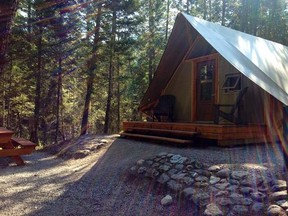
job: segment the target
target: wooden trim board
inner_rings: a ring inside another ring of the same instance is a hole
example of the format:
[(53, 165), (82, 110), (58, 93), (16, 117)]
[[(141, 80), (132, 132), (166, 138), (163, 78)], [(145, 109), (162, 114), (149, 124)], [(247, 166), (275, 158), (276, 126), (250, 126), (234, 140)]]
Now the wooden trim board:
[(155, 140), (166, 141), (175, 143), (184, 144), (189, 144), (193, 143), (192, 140), (188, 140), (172, 138), (157, 136), (145, 135), (141, 134), (137, 134), (127, 133), (125, 132), (120, 134), (122, 138), (123, 137), (130, 137), (139, 138)]

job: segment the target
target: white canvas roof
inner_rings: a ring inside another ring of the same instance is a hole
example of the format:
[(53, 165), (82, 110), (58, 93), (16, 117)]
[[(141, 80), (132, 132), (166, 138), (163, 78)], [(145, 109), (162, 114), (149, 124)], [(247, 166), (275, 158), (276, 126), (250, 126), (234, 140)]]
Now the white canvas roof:
[(182, 13), (183, 15), (191, 25), (206, 41), (237, 69), (252, 81), (283, 103), (283, 104), (288, 105), (288, 47), (282, 45), (265, 39), (247, 34), (213, 23)]

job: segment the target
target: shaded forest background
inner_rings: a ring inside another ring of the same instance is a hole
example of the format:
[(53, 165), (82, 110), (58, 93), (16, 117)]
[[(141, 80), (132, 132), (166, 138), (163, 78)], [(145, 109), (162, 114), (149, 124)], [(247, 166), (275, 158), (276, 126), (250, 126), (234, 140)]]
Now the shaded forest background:
[(173, 26), (177, 13), (182, 12), (229, 27), (287, 45), (288, 41), (288, 23), (287, 2), (283, 0), (109, 0), (20, 0), (15, 6), (17, 10), (13, 22), (4, 67), (0, 69), (0, 125), (14, 130), (17, 135), (30, 139), (35, 142), (45, 144), (58, 142), (88, 133), (113, 133), (121, 131), (121, 122), (125, 120), (141, 120), (141, 115), (137, 112), (138, 105), (153, 76), (166, 44)]

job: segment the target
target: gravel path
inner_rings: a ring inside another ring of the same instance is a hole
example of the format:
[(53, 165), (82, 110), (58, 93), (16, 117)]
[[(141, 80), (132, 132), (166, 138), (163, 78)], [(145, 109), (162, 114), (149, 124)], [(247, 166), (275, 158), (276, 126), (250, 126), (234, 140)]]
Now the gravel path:
[(248, 170), (268, 170), (281, 179), (286, 179), (282, 175), (281, 168), (283, 163), (282, 156), (279, 146), (275, 145), (269, 145), (245, 146), (229, 148), (208, 147), (204, 148), (196, 147), (182, 148), (122, 139), (116, 139), (113, 143), (82, 159), (73, 160), (64, 160), (55, 157), (45, 152), (37, 152), (24, 158), (28, 165), (22, 167), (13, 167), (0, 168), (0, 215), (107, 215), (146, 215), (193, 215), (193, 207), (177, 200), (167, 207), (161, 206), (160, 201), (166, 194), (166, 189), (146, 179), (141, 179), (130, 175), (129, 170), (138, 160), (152, 157), (162, 152), (178, 154), (191, 157), (203, 163), (230, 166), (236, 166)]

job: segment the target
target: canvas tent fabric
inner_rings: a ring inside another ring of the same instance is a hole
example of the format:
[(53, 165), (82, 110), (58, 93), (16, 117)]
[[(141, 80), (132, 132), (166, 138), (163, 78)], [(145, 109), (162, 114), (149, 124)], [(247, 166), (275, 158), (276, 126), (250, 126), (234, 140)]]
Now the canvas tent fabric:
[[(184, 13), (180, 13), (177, 17), (170, 37), (168, 43), (151, 84), (149, 87), (140, 104), (140, 111), (152, 101), (158, 98), (162, 92), (153, 88), (155, 85), (159, 89), (164, 89), (173, 73), (174, 73), (176, 69), (164, 67), (167, 63), (165, 60), (170, 57), (170, 62), (172, 59), (170, 51), (172, 50), (171, 46), (178, 51), (175, 55), (184, 57), (189, 48), (184, 50), (185, 53), (179, 52), (180, 47), (176, 48), (178, 39), (176, 31), (187, 32), (184, 36), (186, 38), (179, 38), (184, 43), (191, 44), (191, 40), (199, 35), (205, 39), (219, 54), (238, 70), (256, 84), (287, 106), (288, 104), (288, 47), (283, 45), (238, 31), (188, 15)], [(165, 83), (159, 76), (164, 76), (168, 79)], [(182, 62), (178, 61), (174, 63), (178, 65)], [(182, 31), (178, 29), (182, 27)], [(164, 72), (162, 68), (166, 71)]]

